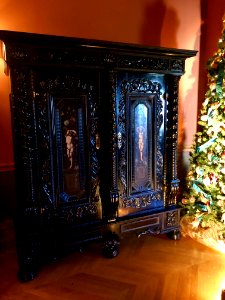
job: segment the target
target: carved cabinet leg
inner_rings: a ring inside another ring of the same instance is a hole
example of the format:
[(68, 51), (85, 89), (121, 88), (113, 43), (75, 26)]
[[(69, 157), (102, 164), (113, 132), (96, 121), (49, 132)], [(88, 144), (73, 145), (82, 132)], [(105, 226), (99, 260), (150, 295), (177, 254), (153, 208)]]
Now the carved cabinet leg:
[(35, 238), (34, 236), (30, 237), (25, 235), (21, 236), (20, 237), (20, 233), (18, 237), (17, 235), (17, 242), (18, 264), (18, 279), (23, 282), (26, 282), (32, 280), (36, 277), (39, 268), (40, 260), (40, 242), (38, 237)]
[(40, 249), (41, 249), (40, 244), (41, 243), (40, 238), (40, 224), (38, 220), (33, 215), (29, 217), (22, 213), (15, 217), (14, 220), (16, 243), (18, 262), (18, 279), (23, 282), (26, 282), (34, 279), (36, 276), (40, 266), (40, 256), (41, 258)]
[(107, 257), (108, 258), (113, 258), (117, 256), (118, 256), (119, 252), (119, 244), (120, 246), (119, 236), (117, 234), (110, 232), (106, 234), (103, 239), (104, 239), (103, 249), (102, 250), (103, 256)]
[(180, 240), (181, 236), (181, 234), (180, 230), (176, 229), (172, 231), (168, 233), (167, 232), (167, 236), (171, 239), (176, 240)]

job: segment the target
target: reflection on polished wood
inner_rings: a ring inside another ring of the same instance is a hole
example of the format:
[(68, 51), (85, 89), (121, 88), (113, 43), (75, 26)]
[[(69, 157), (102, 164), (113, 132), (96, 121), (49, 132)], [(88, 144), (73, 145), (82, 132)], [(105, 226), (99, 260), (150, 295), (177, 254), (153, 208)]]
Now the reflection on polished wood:
[(7, 300), (47, 300), (99, 300), (108, 299), (121, 300), (125, 299), (136, 300), (219, 300), (222, 288), (225, 288), (225, 255), (196, 242), (189, 238), (182, 237), (179, 241), (170, 240), (165, 236), (143, 236), (139, 239), (133, 234), (122, 238), (119, 256), (113, 259), (106, 259), (101, 254), (101, 243), (90, 244), (83, 252), (75, 251), (57, 262), (43, 266), (38, 275), (33, 281), (22, 283), (17, 280), (17, 261), (12, 221), (8, 219), (0, 220), (0, 300)]

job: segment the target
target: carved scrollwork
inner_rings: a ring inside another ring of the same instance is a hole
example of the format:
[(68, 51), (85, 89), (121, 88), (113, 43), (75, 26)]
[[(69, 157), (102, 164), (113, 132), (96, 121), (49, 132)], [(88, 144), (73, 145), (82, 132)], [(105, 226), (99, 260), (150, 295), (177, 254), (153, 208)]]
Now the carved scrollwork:
[(178, 210), (173, 210), (175, 211), (170, 211), (166, 212), (166, 227), (172, 227), (177, 226), (179, 221), (179, 217)]
[(75, 224), (81, 222), (86, 219), (90, 221), (95, 218), (96, 218), (98, 213), (96, 204), (94, 203), (90, 204), (89, 204), (81, 206), (73, 206), (61, 208), (58, 212), (59, 217), (62, 218), (67, 223)]
[(40, 208), (38, 207), (26, 207), (24, 210), (24, 216), (29, 217), (36, 217), (34, 216), (38, 217), (40, 213)]
[(103, 56), (103, 60), (104, 64), (110, 65), (114, 65), (116, 61), (116, 59), (117, 59), (115, 54), (109, 53), (108, 53)]
[(122, 145), (122, 136), (121, 132), (118, 132), (117, 137), (117, 141), (118, 149), (121, 149)]
[(174, 71), (181, 73), (185, 72), (184, 71), (184, 60), (180, 59), (176, 59), (176, 60), (168, 58), (143, 57), (128, 55), (120, 55), (118, 58), (118, 67), (126, 68), (141, 69), (155, 71), (163, 71), (167, 70)]
[(108, 49), (101, 49), (101, 51), (89, 51), (88, 47), (83, 46), (75, 50), (65, 46), (63, 49), (54, 46), (51, 48), (42, 47), (37, 51), (33, 48), (31, 49), (26, 46), (21, 44), (20, 46), (12, 45), (7, 45), (7, 51), (9, 54), (11, 63), (18, 61), (23, 61), (27, 63), (32, 63), (38, 65), (42, 64), (55, 65), (68, 65), (93, 66), (97, 67), (102, 66), (106, 67), (109, 66), (114, 66), (119, 68), (130, 69), (154, 71), (164, 71), (179, 72), (181, 75), (184, 71), (184, 59), (178, 58), (174, 59), (173, 57), (158, 57), (147, 55), (144, 56), (140, 54), (127, 53), (127, 54), (106, 50)]
[(12, 45), (8, 45), (7, 48), (7, 54), (10, 54), (10, 59), (11, 59), (19, 61), (24, 61), (28, 60), (30, 54), (29, 53), (29, 49), (28, 49), (25, 47), (18, 46)]
[(172, 70), (179, 71), (183, 71), (184, 69), (184, 62), (185, 61), (181, 60), (175, 59), (177, 60), (171, 60), (171, 65), (170, 63), (171, 69)]
[(124, 80), (121, 84), (121, 90), (127, 93), (138, 92), (144, 93), (142, 92), (156, 94), (160, 95), (161, 93), (161, 87), (162, 87), (160, 83), (155, 81), (154, 83), (152, 80), (151, 80), (144, 78), (134, 78), (136, 79), (128, 80)]
[(176, 204), (176, 200), (179, 190), (179, 186), (180, 180), (178, 179), (174, 180), (171, 181), (170, 189), (170, 193), (168, 199), (168, 204), (170, 205), (174, 205)]
[(130, 207), (135, 208), (141, 208), (155, 206), (155, 207), (160, 206), (162, 197), (162, 191), (158, 190), (159, 191), (151, 191), (144, 195), (138, 195), (138, 197), (132, 196), (134, 197), (121, 197), (120, 200), (120, 205), (121, 207), (130, 208)]
[(166, 58), (161, 58), (145, 57), (133, 56), (129, 55), (123, 56), (122, 55), (119, 57), (118, 64), (119, 67), (128, 68), (145, 69), (157, 71), (161, 71), (170, 69), (170, 59)]

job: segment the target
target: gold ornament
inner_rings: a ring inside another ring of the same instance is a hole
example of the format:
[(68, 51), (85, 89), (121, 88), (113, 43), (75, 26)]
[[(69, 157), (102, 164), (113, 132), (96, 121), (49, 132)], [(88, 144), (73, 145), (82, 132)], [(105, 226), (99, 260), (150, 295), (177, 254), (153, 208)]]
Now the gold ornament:
[(189, 200), (190, 203), (193, 204), (195, 203), (195, 198), (196, 197), (192, 196), (191, 197)]
[(184, 205), (188, 204), (188, 200), (185, 198), (183, 198), (181, 202), (182, 202), (183, 206)]

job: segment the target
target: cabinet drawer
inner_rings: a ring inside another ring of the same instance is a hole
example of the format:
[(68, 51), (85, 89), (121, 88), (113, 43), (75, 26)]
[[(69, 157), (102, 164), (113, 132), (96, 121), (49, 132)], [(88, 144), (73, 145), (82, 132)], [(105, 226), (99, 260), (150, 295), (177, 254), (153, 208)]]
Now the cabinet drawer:
[(160, 216), (158, 215), (154, 215), (156, 216), (150, 216), (142, 218), (137, 218), (139, 219), (132, 220), (129, 222), (123, 223), (121, 226), (121, 233), (129, 232), (134, 231), (140, 229), (149, 228), (147, 227), (155, 226), (160, 224)]

